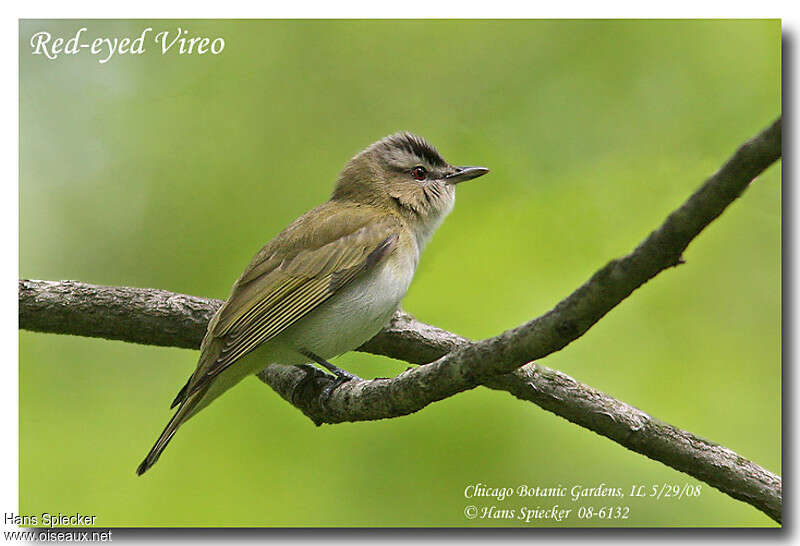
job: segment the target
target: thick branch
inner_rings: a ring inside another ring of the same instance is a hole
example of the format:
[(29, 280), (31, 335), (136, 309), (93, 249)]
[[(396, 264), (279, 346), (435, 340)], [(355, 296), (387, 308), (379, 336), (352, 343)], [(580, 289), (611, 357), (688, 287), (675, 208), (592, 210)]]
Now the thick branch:
[[(781, 478), (729, 450), (706, 441), (687, 432), (659, 422), (641, 411), (580, 383), (561, 373), (539, 365), (528, 364), (512, 373), (488, 379), (483, 385), (496, 390), (504, 390), (521, 399), (528, 400), (583, 427), (605, 436), (626, 447), (695, 477), (740, 500), (746, 501), (780, 522), (782, 489)], [(21, 328), (35, 331), (90, 336), (163, 346), (198, 348), (210, 317), (220, 304), (219, 300), (199, 298), (152, 289), (96, 286), (72, 281), (53, 282), (22, 279), (19, 283), (19, 315)], [(359, 349), (416, 363), (434, 359), (470, 342), (464, 338), (418, 321), (400, 310), (380, 334)], [(315, 368), (288, 368), (274, 367), (260, 377), (291, 401), (315, 396), (330, 382), (330, 376)], [(324, 421), (324, 415), (304, 410), (317, 424)], [(149, 341), (142, 331), (152, 331)], [(390, 384), (377, 379), (374, 383)]]
[[(641, 412), (545, 367), (522, 364), (557, 351), (576, 339), (637, 288), (663, 270), (681, 263), (681, 254), (693, 238), (743, 192), (752, 179), (780, 157), (781, 151), (781, 120), (744, 145), (675, 212), (628, 256), (611, 262), (545, 315), (495, 337), (475, 342), (418, 322), (405, 313), (398, 313), (388, 327), (361, 349), (417, 363), (434, 362), (405, 372), (392, 379), (350, 382), (335, 390), (322, 410), (318, 396), (331, 378), (315, 368), (269, 366), (259, 377), (318, 424), (394, 417), (417, 411), (430, 403), (482, 384), (514, 394), (635, 450), (704, 481), (738, 499), (747, 501), (780, 522), (781, 479), (726, 449), (654, 420)], [(198, 347), (208, 320), (221, 302), (155, 290), (99, 287), (74, 282), (20, 281), (20, 327), (37, 331), (95, 336), (150, 344)]]
[(153, 345), (198, 349), (213, 313), (221, 306), (222, 301), (173, 293), (165, 290), (99, 286), (73, 281), (59, 281), (19, 280), (19, 328), (41, 332), (97, 337)]

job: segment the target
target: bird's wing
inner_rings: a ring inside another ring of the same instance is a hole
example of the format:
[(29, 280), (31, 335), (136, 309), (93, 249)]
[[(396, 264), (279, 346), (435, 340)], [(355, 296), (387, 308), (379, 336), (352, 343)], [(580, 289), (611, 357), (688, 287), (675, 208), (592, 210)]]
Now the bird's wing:
[[(211, 322), (201, 348), (202, 353), (198, 367), (174, 402), (173, 407), (201, 389), (219, 374), (262, 343), (274, 337), (328, 299), (358, 276), (373, 267), (394, 250), (398, 240), (396, 220), (390, 219), (375, 221), (357, 209), (350, 212), (345, 222), (334, 216), (311, 231), (305, 230), (308, 239), (300, 242), (286, 234), (308, 218), (302, 217), (259, 252), (234, 286), (232, 294)], [(295, 245), (282, 244), (291, 239)]]

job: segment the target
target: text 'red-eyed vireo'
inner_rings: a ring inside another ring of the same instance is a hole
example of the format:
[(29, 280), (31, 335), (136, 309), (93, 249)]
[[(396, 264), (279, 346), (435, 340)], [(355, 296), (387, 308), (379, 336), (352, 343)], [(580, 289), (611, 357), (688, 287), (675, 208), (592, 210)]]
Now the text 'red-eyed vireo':
[(398, 133), (379, 140), (351, 159), (341, 172), (330, 200), (301, 216), (269, 242), (259, 251), (232, 288), (231, 295), (211, 319), (201, 346), (201, 355), (196, 369), (171, 405), (180, 406), (136, 472), (141, 475), (155, 463), (179, 427), (229, 388), (271, 364), (296, 365), (314, 362), (334, 372), (341, 381), (355, 377), (326, 361), (358, 347), (378, 333), (395, 312), (411, 283), (422, 249), (454, 205), (456, 184), (488, 173), (485, 167), (455, 167), (446, 162), (433, 146), (420, 137), (409, 133)]

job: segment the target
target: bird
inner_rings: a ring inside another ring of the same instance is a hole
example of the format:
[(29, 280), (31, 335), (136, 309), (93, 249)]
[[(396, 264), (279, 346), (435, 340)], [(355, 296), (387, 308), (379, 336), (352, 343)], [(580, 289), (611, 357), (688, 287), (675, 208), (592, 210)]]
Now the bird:
[(461, 182), (485, 175), (490, 169), (477, 166), (452, 166), (425, 138), (409, 132), (398, 132), (376, 141), (350, 159), (339, 174), (329, 200), (296, 219), (270, 241), (256, 254), (233, 286), (229, 297), (211, 318), (201, 344), (198, 365), (172, 403), (176, 411), (136, 471), (140, 476), (154, 465), (180, 426), (241, 380), (272, 364), (293, 365), (316, 363), (336, 375), (336, 385), (358, 378), (328, 361), (358, 347), (378, 333), (397, 310), (412, 281), (422, 250), (455, 204), (455, 188)]

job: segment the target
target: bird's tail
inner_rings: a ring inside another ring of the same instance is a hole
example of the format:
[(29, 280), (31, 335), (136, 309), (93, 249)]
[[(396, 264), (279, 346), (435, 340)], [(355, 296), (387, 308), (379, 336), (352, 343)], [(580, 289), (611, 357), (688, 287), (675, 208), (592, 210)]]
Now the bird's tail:
[(145, 458), (136, 470), (137, 475), (141, 475), (154, 465), (178, 429), (187, 419), (193, 415), (195, 409), (205, 393), (206, 389), (202, 389), (184, 400), (180, 407), (172, 417), (159, 437)]

